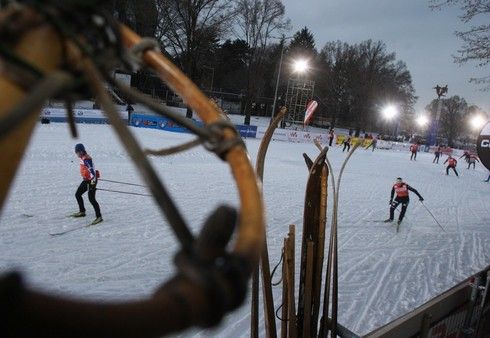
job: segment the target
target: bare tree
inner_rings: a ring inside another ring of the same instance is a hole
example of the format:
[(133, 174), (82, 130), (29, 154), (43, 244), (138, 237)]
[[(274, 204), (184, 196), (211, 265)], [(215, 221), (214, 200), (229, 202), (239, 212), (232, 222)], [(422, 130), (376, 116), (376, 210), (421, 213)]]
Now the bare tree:
[[(430, 0), (430, 7), (433, 9), (441, 9), (446, 6), (453, 5), (459, 5), (463, 13), (460, 17), (461, 21), (465, 23), (473, 22), (478, 19), (483, 19), (484, 23), (470, 26), (469, 30), (456, 32), (457, 36), (462, 39), (463, 44), (458, 51), (459, 55), (455, 57), (455, 62), (460, 63), (465, 63), (471, 61), (475, 61), (479, 67), (486, 67), (490, 62), (490, 25), (488, 22), (490, 11), (490, 0)], [(490, 75), (482, 77), (469, 79), (472, 83), (489, 84), (483, 89), (490, 90)]]
[(285, 17), (285, 7), (281, 0), (238, 0), (235, 7), (235, 35), (246, 42), (250, 49), (247, 62), (248, 69), (247, 76), (247, 86), (244, 104), (245, 116), (244, 124), (250, 124), (251, 103), (257, 94), (257, 80), (261, 71), (261, 68), (268, 43), (273, 34), (278, 34), (289, 28), (289, 21)]
[[(205, 56), (216, 46), (219, 39), (228, 28), (229, 21), (232, 15), (230, 2), (226, 0), (156, 0), (159, 15), (157, 32), (157, 36), (167, 51), (191, 79), (198, 82), (199, 69), (200, 63), (204, 62)], [(187, 113), (188, 118), (192, 118), (192, 111), (188, 108)]]
[(388, 103), (397, 104), (406, 114), (411, 112), (415, 99), (411, 76), (405, 64), (401, 61), (397, 61), (394, 53), (387, 53), (384, 42), (367, 40), (359, 44), (351, 45), (339, 41), (327, 43), (321, 51), (319, 57), (320, 70), (325, 81), (318, 81), (319, 92), (327, 106), (333, 126), (339, 120), (348, 125), (354, 127), (359, 131), (363, 129), (374, 128), (377, 123), (380, 108)]
[[(457, 139), (465, 131), (464, 122), (464, 116), (467, 115), (468, 109), (468, 105), (465, 99), (458, 96), (453, 96), (446, 99), (441, 99), (442, 103), (442, 106), (440, 114), (440, 124), (439, 126), (441, 135), (447, 138), (448, 145), (452, 147)], [(437, 100), (433, 100), (426, 108), (434, 118), (436, 114), (438, 104)]]
[(154, 37), (157, 25), (157, 20), (158, 18), (156, 8), (156, 0), (141, 0), (137, 1), (123, 0), (109, 0), (105, 1), (101, 1), (100, 7), (111, 12), (122, 22), (128, 25), (132, 28), (139, 34), (145, 36)]

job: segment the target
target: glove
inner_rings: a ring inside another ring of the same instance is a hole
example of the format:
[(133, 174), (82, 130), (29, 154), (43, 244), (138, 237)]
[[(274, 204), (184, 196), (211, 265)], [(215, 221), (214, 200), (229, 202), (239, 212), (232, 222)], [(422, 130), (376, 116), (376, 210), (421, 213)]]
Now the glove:
[(424, 199), (425, 198), (421, 197), (420, 196), (419, 201), (423, 202), (421, 201), (424, 201)]
[(390, 200), (389, 203), (390, 206), (392, 204), (392, 200)]
[(89, 189), (94, 190), (96, 186), (97, 182), (97, 180), (98, 179), (94, 178), (89, 182)]

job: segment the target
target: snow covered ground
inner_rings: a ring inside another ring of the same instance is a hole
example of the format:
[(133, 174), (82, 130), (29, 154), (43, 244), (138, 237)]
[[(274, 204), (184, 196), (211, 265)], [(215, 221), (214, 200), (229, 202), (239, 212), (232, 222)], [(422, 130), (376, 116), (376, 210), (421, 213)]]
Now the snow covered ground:
[[(344, 174), (341, 190), (339, 217), (339, 322), (359, 334), (364, 334), (413, 309), (490, 264), (490, 185), (481, 181), (487, 177), (487, 172), (483, 167), (467, 170), (461, 159), (458, 169), (461, 177), (446, 176), (443, 165), (432, 164), (432, 155), (420, 152), (416, 161), (409, 161), (409, 154), (389, 151), (367, 151), (360, 149), (352, 158)], [(50, 233), (86, 224), (95, 216), (86, 197), (87, 219), (69, 219), (66, 215), (77, 210), (74, 194), (79, 183), (78, 162), (73, 151), (74, 144), (81, 141), (93, 156), (102, 178), (142, 184), (134, 166), (113, 132), (105, 125), (79, 125), (80, 140), (71, 140), (66, 124), (50, 124), (37, 127), (0, 218), (0, 272), (16, 269), (22, 270), (29, 285), (62, 295), (110, 300), (149, 296), (173, 272), (172, 257), (179, 247), (175, 238), (151, 198), (99, 191), (97, 195), (104, 219), (102, 225), (51, 238)], [(191, 227), (197, 231), (208, 213), (221, 202), (236, 205), (238, 200), (228, 166), (200, 147), (188, 152), (164, 158), (152, 158), (154, 164)], [(266, 161), (264, 184), (264, 195), (269, 225), (268, 234), (271, 265), (279, 260), (283, 238), (287, 233), (289, 223), (297, 225), (297, 249), (299, 253), (305, 185), (308, 174), (302, 156), (304, 151), (314, 158), (318, 152), (312, 144), (301, 143), (271, 142)], [(442, 231), (414, 196), (399, 234), (391, 225), (377, 222), (387, 217), (390, 188), (396, 176), (401, 176), (424, 196), (426, 205), (447, 230)], [(220, 327), (214, 330), (191, 330), (181, 336), (248, 337), (250, 307), (248, 303), (225, 319)], [(156, 148), (172, 145), (191, 139), (190, 135), (170, 133), (154, 130), (132, 128), (143, 145)], [(337, 175), (345, 154), (337, 146), (328, 152)], [(147, 193), (146, 189), (99, 182), (99, 188)], [(250, 139), (246, 142), (253, 162), (258, 149), (259, 140)], [(274, 288), (276, 309), (280, 304), (281, 288)]]

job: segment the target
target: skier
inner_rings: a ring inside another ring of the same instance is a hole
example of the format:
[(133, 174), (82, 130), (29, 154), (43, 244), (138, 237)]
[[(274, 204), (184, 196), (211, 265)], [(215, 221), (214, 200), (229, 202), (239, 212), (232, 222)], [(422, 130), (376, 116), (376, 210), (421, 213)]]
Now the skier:
[(415, 143), (410, 146), (411, 155), (410, 160), (416, 160), (416, 158), (418, 150), (418, 144)]
[[(390, 217), (384, 222), (392, 222), (394, 218), (394, 212), (400, 203), (402, 206), (400, 214), (398, 220), (398, 225), (401, 223), (403, 219), (406, 212), (407, 207), (409, 203), (409, 191), (413, 192), (418, 196), (420, 201), (423, 201), (424, 199), (418, 192), (417, 190), (413, 188), (403, 181), (401, 177), (398, 177), (395, 183), (392, 188), (389, 201), (390, 207)], [(393, 199), (395, 193), (397, 194), (394, 200)]]
[(371, 143), (365, 148), (366, 150), (370, 148), (371, 146), (372, 148), (373, 153), (376, 147), (377, 142), (377, 138), (375, 137), (373, 137)]
[(442, 152), (442, 150), (441, 146), (438, 146), (435, 151), (435, 153), (434, 151), (435, 156), (433, 160), (433, 163), (437, 163), (438, 164), (441, 152)]
[(103, 221), (99, 205), (95, 198), (97, 181), (97, 172), (94, 167), (92, 159), (87, 153), (83, 144), (80, 143), (75, 145), (75, 153), (80, 159), (80, 173), (83, 179), (78, 188), (75, 194), (75, 196), (79, 206), (79, 212), (73, 214), (72, 217), (85, 217), (86, 215), (82, 196), (88, 189), (88, 194), (89, 200), (95, 210), (96, 218), (90, 225), (94, 225)]
[(456, 175), (457, 176), (459, 177), (457, 170), (456, 172), (457, 160), (450, 155), (449, 155), (445, 162), (443, 164), (448, 163), (448, 165), (446, 169), (446, 175), (449, 175), (449, 169), (452, 168)]
[(467, 150), (465, 150), (463, 154), (463, 155), (462, 154), (459, 158), (460, 160), (463, 156), (464, 158), (467, 163), (468, 163), (470, 155), (470, 152)]
[(475, 170), (476, 162), (478, 162), (480, 163), (480, 161), (479, 161), (477, 156), (473, 154), (470, 154), (468, 160), (468, 168), (466, 169), (470, 169), (471, 164)]
[(332, 127), (329, 131), (328, 135), (329, 134), (328, 138), (329, 136), (329, 147), (333, 146), (332, 145), (332, 144), (334, 137), (334, 131)]
[(348, 153), (350, 151), (351, 143), (351, 137), (350, 135), (346, 137), (343, 143), (344, 146), (342, 151), (344, 152), (347, 148)]

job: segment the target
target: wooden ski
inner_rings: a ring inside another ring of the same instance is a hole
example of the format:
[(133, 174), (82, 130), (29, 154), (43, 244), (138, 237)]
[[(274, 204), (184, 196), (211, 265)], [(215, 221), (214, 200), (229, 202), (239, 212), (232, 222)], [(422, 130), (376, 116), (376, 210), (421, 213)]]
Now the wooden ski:
[[(328, 256), (327, 261), (327, 268), (324, 294), (323, 315), (321, 320), (320, 337), (327, 337), (330, 330), (331, 334), (331, 337), (336, 337), (337, 333), (338, 296), (338, 257), (337, 253), (338, 249), (337, 242), (337, 230), (338, 202), (341, 179), (346, 165), (354, 152), (360, 146), (356, 143), (349, 153), (343, 163), (336, 184), (336, 190), (335, 188), (335, 184), (333, 184), (334, 194), (334, 203), (332, 217)], [(329, 318), (330, 292), (332, 293), (331, 321)], [(315, 143), (318, 148), (322, 148), (318, 141)], [(331, 168), (330, 164), (327, 165)]]
[[(275, 319), (275, 315), (271, 279), (269, 257), (268, 252), (267, 239), (264, 233), (264, 242), (261, 253), (260, 264), (260, 268), (262, 272), (262, 277), (263, 295), (266, 337), (270, 337), (275, 338), (277, 335)], [(286, 107), (282, 107), (266, 131), (259, 146), (256, 162), (256, 172), (260, 181), (263, 181), (264, 166), (266, 153), (274, 132), (277, 126), (284, 116), (287, 110)], [(258, 337), (258, 310), (259, 268), (257, 268), (252, 277), (252, 297), (251, 320), (251, 337)]]
[(303, 153), (303, 157), (305, 161), (305, 163), (307, 166), (308, 170), (310, 170), (313, 165), (313, 162), (309, 156), (305, 153)]
[[(326, 200), (325, 195), (322, 197), (322, 190), (326, 195), (326, 179), (328, 172), (325, 162), (326, 153), (328, 149), (326, 147), (315, 160), (311, 167), (306, 189), (304, 213), (304, 220), (302, 242), (300, 266), (300, 279), (298, 301), (298, 336), (304, 336), (304, 334), (316, 334), (317, 321), (320, 301), (318, 292), (321, 288), (321, 268), (324, 263), (318, 260), (323, 258), (324, 238), (325, 218), (325, 210), (322, 210), (322, 199)], [(312, 252), (311, 256), (308, 253), (308, 245), (309, 241)], [(311, 274), (307, 274), (307, 267), (311, 266)], [(311, 288), (306, 286), (311, 284)], [(318, 252), (322, 252), (320, 256)]]

